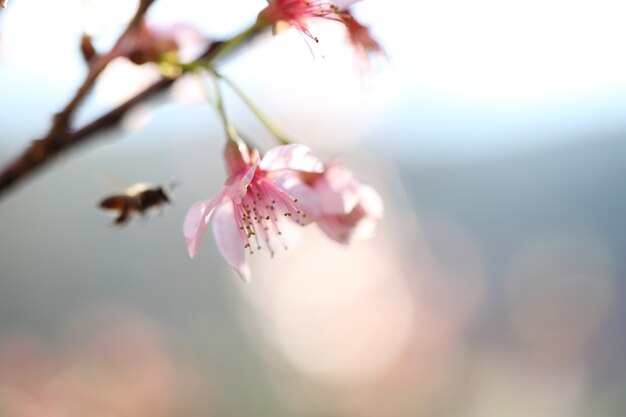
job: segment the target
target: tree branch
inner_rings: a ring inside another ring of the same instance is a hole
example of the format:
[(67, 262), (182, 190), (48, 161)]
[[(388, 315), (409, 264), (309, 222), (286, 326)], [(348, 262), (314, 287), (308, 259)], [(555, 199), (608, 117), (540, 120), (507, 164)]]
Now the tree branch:
[[(91, 62), (88, 74), (74, 96), (62, 111), (53, 116), (53, 123), (46, 136), (41, 139), (35, 140), (17, 157), (6, 165), (0, 172), (0, 199), (17, 184), (45, 166), (57, 156), (66, 151), (93, 138), (95, 134), (117, 125), (126, 113), (135, 106), (152, 96), (167, 89), (177, 78), (163, 78), (114, 109), (78, 129), (71, 129), (71, 120), (75, 110), (91, 90), (101, 72), (115, 57), (120, 56), (124, 44), (132, 35), (133, 31), (138, 30), (143, 22), (143, 17), (150, 6), (156, 0), (142, 0), (134, 17), (109, 53), (101, 56), (96, 55)], [(253, 38), (263, 30), (265, 26), (257, 24), (242, 33), (247, 37), (241, 38), (241, 34), (235, 38), (222, 42), (213, 42), (204, 53), (194, 62), (206, 65), (223, 56), (230, 54), (237, 47)]]
[(125, 43), (141, 26), (146, 12), (155, 0), (141, 0), (137, 10), (133, 17), (110, 51), (104, 55), (96, 55), (89, 62), (88, 72), (83, 82), (65, 108), (54, 115), (52, 125), (43, 139), (34, 140), (28, 148), (18, 157), (4, 168), (0, 174), (0, 197), (5, 194), (15, 183), (29, 175), (46, 163), (59, 153), (83, 136), (76, 134), (84, 130), (71, 131), (71, 120), (75, 111), (92, 89), (99, 75), (113, 59), (120, 55)]
[(141, 0), (136, 12), (124, 31), (119, 37), (112, 49), (106, 55), (97, 55), (90, 61), (88, 74), (74, 96), (62, 111), (56, 114), (53, 120), (53, 124), (46, 138), (53, 137), (56, 130), (62, 131), (68, 129), (74, 112), (79, 105), (92, 89), (98, 77), (110, 62), (117, 57), (123, 54), (124, 45), (141, 27), (146, 12), (155, 0)]

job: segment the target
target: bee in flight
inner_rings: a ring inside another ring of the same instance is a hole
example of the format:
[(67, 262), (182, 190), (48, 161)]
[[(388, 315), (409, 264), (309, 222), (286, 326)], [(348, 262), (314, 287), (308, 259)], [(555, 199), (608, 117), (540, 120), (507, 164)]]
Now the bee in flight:
[(112, 225), (120, 226), (124, 225), (131, 217), (133, 213), (138, 213), (143, 217), (146, 211), (152, 208), (162, 208), (163, 204), (171, 204), (171, 190), (174, 186), (173, 183), (170, 187), (164, 186), (152, 186), (146, 183), (138, 183), (126, 189), (123, 193), (109, 196), (103, 199), (99, 204), (100, 208), (117, 212), (117, 216)]

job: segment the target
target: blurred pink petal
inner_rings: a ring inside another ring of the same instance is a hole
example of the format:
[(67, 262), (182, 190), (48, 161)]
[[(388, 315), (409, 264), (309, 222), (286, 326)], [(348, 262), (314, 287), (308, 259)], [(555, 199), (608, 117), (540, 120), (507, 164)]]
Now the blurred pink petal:
[(250, 270), (246, 262), (245, 255), (245, 249), (242, 243), (239, 227), (235, 218), (235, 214), (233, 204), (227, 202), (220, 207), (215, 214), (214, 220), (212, 224), (212, 229), (217, 246), (221, 254), (229, 265), (236, 270), (240, 277), (247, 283), (250, 279)]
[(305, 224), (320, 216), (322, 212), (320, 201), (316, 192), (297, 175), (284, 175), (276, 180), (276, 184), (287, 193), (298, 200), (297, 202), (301, 210), (305, 213), (307, 213), (307, 218), (303, 219)]
[(366, 184), (360, 184), (359, 194), (360, 198), (359, 204), (364, 211), (368, 213), (368, 215), (376, 219), (382, 218), (384, 214), (384, 204), (381, 197), (374, 188)]
[(222, 202), (225, 192), (221, 191), (211, 199), (195, 203), (189, 210), (184, 221), (183, 230), (190, 257), (192, 258), (196, 256), (200, 243), (205, 233), (212, 216), (215, 210)]
[(317, 38), (310, 33), (305, 20), (312, 18), (324, 18), (334, 20), (339, 20), (337, 14), (340, 10), (337, 6), (330, 2), (322, 0), (268, 0), (269, 6), (261, 12), (260, 18), (272, 24), (274, 33), (277, 33), (286, 27), (293, 26), (299, 31), (317, 42)]
[(122, 39), (113, 52), (119, 56), (126, 57), (136, 64), (143, 64), (149, 62), (160, 62), (168, 54), (182, 55), (184, 60), (193, 58), (199, 54), (206, 46), (208, 39), (195, 27), (189, 24), (183, 23), (179, 23), (169, 26), (156, 26), (150, 23), (143, 22), (139, 26), (137, 30), (130, 32)]
[(288, 145), (280, 146), (270, 149), (264, 156), (260, 164), (260, 168), (264, 170), (271, 171), (285, 170), (285, 169), (319, 173), (324, 172), (324, 163), (317, 157), (313, 153), (308, 147), (300, 144), (290, 144)]
[(226, 144), (223, 153), (228, 176), (232, 177), (248, 169), (250, 164), (250, 155), (246, 145), (242, 143), (236, 143), (235, 141), (229, 140)]
[(372, 237), (375, 231), (378, 220), (382, 218), (384, 214), (384, 204), (379, 194), (370, 186), (365, 184), (361, 184), (359, 192), (360, 198), (356, 213), (354, 213), (358, 219), (351, 232), (351, 239), (368, 239)]
[(349, 40), (355, 51), (358, 61), (359, 66), (364, 70), (369, 69), (374, 57), (379, 57), (386, 58), (385, 51), (367, 26), (361, 23), (352, 15), (350, 11), (341, 12), (341, 21), (345, 24), (347, 31)]
[(243, 199), (247, 193), (247, 190), (252, 181), (257, 170), (258, 164), (258, 160), (248, 169), (242, 177), (239, 184), (238, 194), (237, 198)]
[(359, 184), (355, 179), (352, 172), (342, 165), (337, 163), (332, 163), (327, 168), (323, 176), (318, 180), (314, 182), (314, 187), (320, 200), (322, 208), (325, 214), (346, 214), (352, 211), (359, 201)]
[(316, 223), (321, 230), (331, 239), (339, 243), (349, 244), (353, 226), (347, 222), (342, 221), (343, 216), (339, 215), (325, 215), (327, 216), (322, 216), (316, 220)]
[(375, 229), (376, 221), (382, 218), (384, 209), (382, 200), (377, 192), (371, 187), (361, 183), (355, 179), (351, 171), (337, 163), (331, 163), (323, 174), (311, 177), (309, 184), (312, 190), (316, 193), (321, 209), (317, 216), (314, 220), (329, 238), (346, 245), (354, 237), (369, 237)]

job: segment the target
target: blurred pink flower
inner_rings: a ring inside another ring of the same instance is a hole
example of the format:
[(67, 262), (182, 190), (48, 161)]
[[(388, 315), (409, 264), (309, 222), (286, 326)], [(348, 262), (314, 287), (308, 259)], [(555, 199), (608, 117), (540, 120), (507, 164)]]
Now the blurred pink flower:
[(342, 244), (348, 244), (353, 237), (369, 237), (374, 230), (377, 222), (383, 215), (384, 209), (382, 200), (378, 193), (370, 186), (362, 183), (355, 179), (353, 173), (344, 166), (337, 162), (332, 162), (326, 166), (322, 173), (318, 173), (287, 177), (281, 181), (281, 185), (289, 194), (304, 200), (317, 202), (317, 206), (310, 207), (309, 214), (328, 237)]
[[(195, 26), (184, 23), (179, 23), (169, 26), (157, 26), (146, 22), (142, 22), (135, 31), (129, 32), (116, 47), (114, 53), (120, 56), (126, 57), (135, 64), (139, 65), (151, 62), (161, 62), (167, 54), (185, 55), (179, 58), (186, 60), (191, 59), (202, 51), (209, 41)], [(189, 50), (194, 50), (190, 55)]]
[(360, 65), (365, 68), (369, 67), (370, 59), (376, 55), (385, 57), (385, 51), (371, 32), (369, 28), (361, 23), (354, 17), (350, 11), (343, 11), (340, 16), (342, 21), (345, 25), (348, 33), (348, 38), (354, 49), (360, 62)]
[(260, 250), (264, 245), (273, 256), (277, 244), (284, 245), (281, 239), (280, 218), (287, 217), (299, 224), (306, 224), (310, 217), (302, 211), (310, 208), (315, 209), (316, 203), (315, 199), (307, 198), (300, 202), (277, 184), (280, 179), (296, 174), (313, 174), (323, 172), (323, 164), (305, 145), (293, 144), (275, 147), (267, 152), (261, 160), (256, 149), (250, 153), (245, 145), (229, 140), (226, 146), (224, 156), (229, 177), (224, 186), (212, 199), (195, 203), (189, 210), (185, 219), (183, 230), (189, 253), (192, 258), (196, 255), (201, 241), (212, 218), (215, 217), (213, 223), (213, 234), (219, 250), (227, 263), (235, 269), (243, 280), (248, 281), (251, 275), (245, 257), (246, 248), (252, 253), (252, 243)]
[(270, 22), (273, 26), (274, 33), (278, 33), (282, 30), (293, 26), (299, 31), (317, 42), (319, 39), (312, 35), (307, 26), (306, 20), (310, 18), (322, 18), (341, 21), (339, 15), (340, 11), (356, 1), (343, 1), (339, 4), (324, 0), (268, 0), (269, 6), (262, 11), (260, 17)]

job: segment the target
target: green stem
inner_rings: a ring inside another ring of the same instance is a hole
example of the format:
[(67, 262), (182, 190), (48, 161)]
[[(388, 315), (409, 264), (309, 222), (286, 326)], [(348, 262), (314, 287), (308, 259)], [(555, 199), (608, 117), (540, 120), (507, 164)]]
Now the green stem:
[[(289, 144), (292, 142), (282, 132), (278, 126), (270, 120), (250, 98), (228, 78), (222, 75), (214, 68), (213, 63), (243, 44), (255, 36), (270, 25), (263, 19), (258, 19), (255, 23), (237, 35), (222, 44), (218, 47), (209, 55), (189, 63), (180, 63), (179, 66), (184, 71), (196, 71), (200, 69), (204, 69), (208, 71), (218, 78), (222, 80), (232, 89), (266, 127), (279, 143), (284, 144)], [(222, 96), (217, 81), (216, 83), (216, 91), (218, 96), (216, 102), (216, 106), (222, 118), (228, 137), (234, 140), (238, 138), (232, 124), (227, 117), (223, 104)]]
[(235, 49), (243, 44), (253, 38), (263, 30), (268, 27), (268, 24), (258, 19), (254, 24), (228, 40), (224, 42), (212, 51), (209, 55), (192, 62), (192, 63), (182, 65), (183, 69), (190, 67), (191, 69), (204, 68), (210, 67), (216, 61), (220, 59), (224, 56), (230, 53)]
[(265, 115), (261, 110), (242, 90), (227, 77), (213, 70), (214, 74), (225, 82), (240, 98), (257, 117), (261, 122), (275, 138), (280, 143), (285, 145), (292, 143), (276, 124)]
[(188, 62), (180, 62), (172, 61), (171, 64), (178, 67), (184, 72), (192, 72), (204, 69), (211, 69), (213, 63), (219, 60), (252, 39), (270, 25), (259, 20), (258, 20), (255, 23), (238, 34), (231, 38), (221, 43), (211, 50), (205, 55), (195, 60)]
[(225, 110), (223, 98), (219, 84), (218, 80), (215, 78), (211, 78), (214, 82), (216, 94), (215, 101), (215, 106), (222, 120), (226, 135), (228, 140), (232, 140), (237, 142), (238, 137), (234, 126), (228, 117)]

